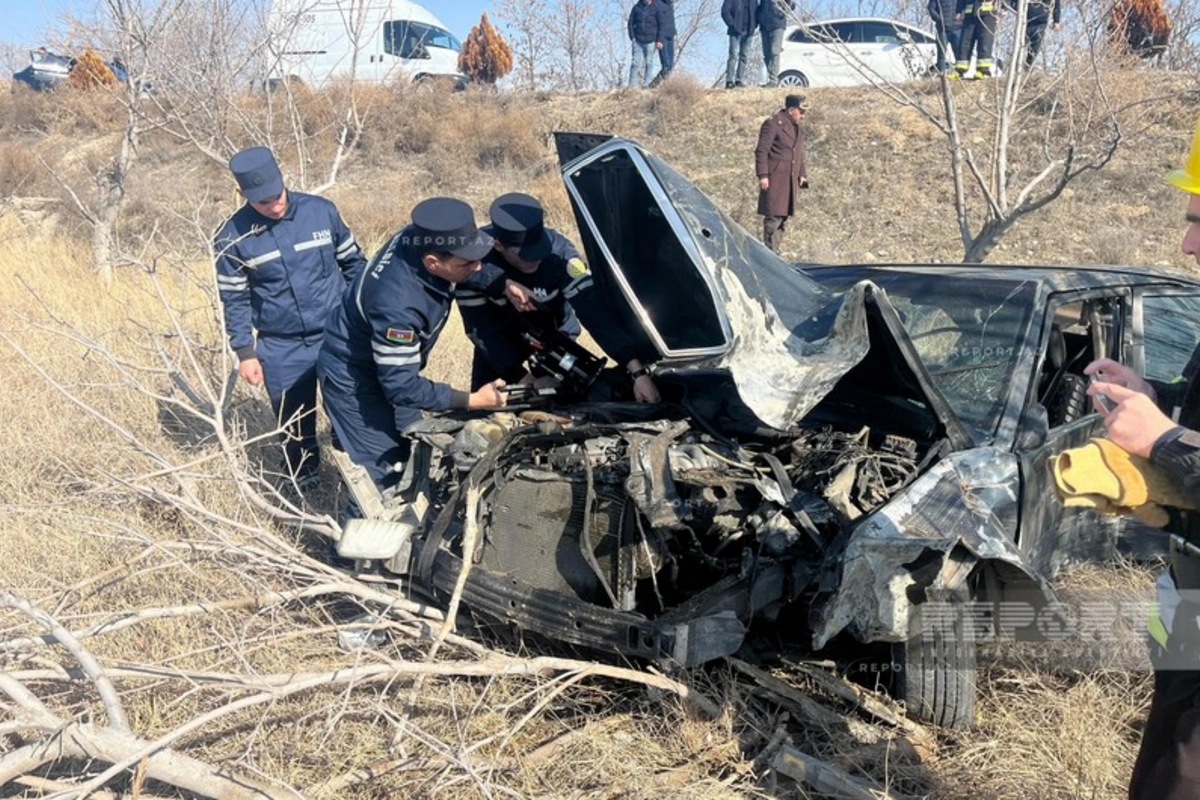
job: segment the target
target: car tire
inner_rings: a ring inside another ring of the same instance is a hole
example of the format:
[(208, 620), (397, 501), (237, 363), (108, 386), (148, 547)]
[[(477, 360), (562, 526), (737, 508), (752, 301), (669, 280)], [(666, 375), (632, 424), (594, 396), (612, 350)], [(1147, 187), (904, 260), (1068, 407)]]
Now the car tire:
[(973, 724), (977, 689), (977, 665), (976, 638), (969, 614), (969, 593), (965, 590), (937, 603), (921, 603), (911, 607), (909, 623), (910, 639), (893, 646), (893, 660), (898, 671), (896, 692), (911, 717), (919, 721), (953, 729), (967, 729)]
[(805, 88), (809, 86), (809, 82), (807, 78), (803, 73), (792, 70), (783, 72), (779, 75), (778, 84), (780, 86)]

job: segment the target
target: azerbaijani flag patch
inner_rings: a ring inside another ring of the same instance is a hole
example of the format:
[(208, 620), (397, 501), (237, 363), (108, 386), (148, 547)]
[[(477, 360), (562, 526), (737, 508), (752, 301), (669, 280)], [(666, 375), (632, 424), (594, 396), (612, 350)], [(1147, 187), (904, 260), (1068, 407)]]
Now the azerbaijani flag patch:
[(389, 341), (401, 344), (412, 344), (415, 340), (415, 331), (410, 328), (395, 328), (389, 327), (386, 332), (385, 338)]

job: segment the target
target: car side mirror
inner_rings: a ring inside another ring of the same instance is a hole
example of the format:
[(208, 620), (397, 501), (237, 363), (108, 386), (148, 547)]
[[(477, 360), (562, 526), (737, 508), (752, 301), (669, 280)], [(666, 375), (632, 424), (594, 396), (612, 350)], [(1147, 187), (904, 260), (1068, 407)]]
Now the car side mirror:
[(1038, 401), (1030, 404), (1020, 418), (1018, 432), (1016, 439), (1016, 446), (1019, 451), (1026, 451), (1035, 449), (1042, 446), (1049, 437), (1049, 422), (1047, 408)]

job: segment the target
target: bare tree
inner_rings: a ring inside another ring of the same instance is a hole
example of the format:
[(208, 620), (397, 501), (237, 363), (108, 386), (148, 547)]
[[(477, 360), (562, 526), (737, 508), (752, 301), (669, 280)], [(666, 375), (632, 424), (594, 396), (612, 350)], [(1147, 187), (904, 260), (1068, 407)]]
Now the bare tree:
[(564, 66), (562, 83), (564, 88), (576, 92), (595, 87), (597, 73), (592, 67), (594, 60), (591, 54), (594, 50), (596, 37), (600, 31), (595, 15), (593, 3), (588, 0), (559, 0), (557, 8), (546, 21), (560, 50)]
[(546, 60), (553, 41), (552, 22), (556, 17), (546, 0), (500, 0), (497, 10), (497, 17), (505, 28), (517, 62), (514, 72), (514, 80), (518, 88), (533, 91), (541, 89), (549, 78)]
[[(829, 45), (870, 83), (896, 103), (916, 110), (947, 139), (948, 177), (953, 186), (955, 217), (965, 262), (982, 262), (1015, 223), (1060, 198), (1071, 183), (1108, 165), (1128, 137), (1151, 125), (1145, 112), (1152, 102), (1176, 104), (1184, 100), (1165, 88), (1162, 97), (1125, 103), (1111, 89), (1119, 62), (1114, 62), (1104, 40), (1103, 9), (1082, 10), (1076, 37), (1062, 44), (1061, 73), (1040, 75), (1024, 68), (1024, 30), (1028, 0), (1017, 0), (1013, 24), (999, 36), (996, 51), (1005, 67), (1002, 77), (975, 81), (951, 81), (942, 76), (937, 92), (931, 94), (918, 83), (895, 83), (886, 79), (843, 44), (831, 41)], [(927, 65), (915, 53), (910, 65), (917, 81), (928, 80)], [(982, 112), (970, 116), (984, 123), (969, 125), (958, 111), (961, 104), (970, 103)]]
[(676, 3), (676, 25), (677, 29), (676, 44), (676, 67), (682, 62), (685, 51), (690, 50), (689, 46), (698, 40), (702, 40), (724, 30), (720, 15), (721, 4), (720, 0), (693, 0), (687, 3)]

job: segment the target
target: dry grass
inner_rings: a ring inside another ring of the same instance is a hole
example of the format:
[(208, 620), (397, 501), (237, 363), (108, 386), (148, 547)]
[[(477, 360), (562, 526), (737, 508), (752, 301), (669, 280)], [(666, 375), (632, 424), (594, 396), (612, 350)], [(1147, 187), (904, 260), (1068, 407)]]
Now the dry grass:
[[(0, 466), (0, 583), (54, 609), (73, 631), (136, 609), (234, 598), (298, 585), (301, 556), (317, 548), (297, 524), (274, 522), (247, 500), (235, 477), (240, 469), (273, 465), (274, 447), (256, 447), (242, 460), (224, 458), (213, 443), (185, 447), (160, 423), (159, 404), (145, 392), (170, 393), (165, 364), (184, 364), (183, 333), (199, 359), (190, 377), (219, 380), (226, 370), (204, 254), (208, 233), (237, 203), (223, 168), (162, 135), (147, 138), (121, 227), (125, 244), (145, 244), (142, 267), (124, 267), (106, 287), (89, 272), (85, 225), (35, 159), (42, 157), (75, 186), (88, 187), (111, 153), (113, 110), (101, 96), (56, 98), (19, 92), (0, 98), (0, 323), (6, 458)], [(767, 784), (752, 761), (783, 720), (779, 711), (719, 668), (686, 676), (725, 713), (708, 721), (666, 696), (595, 679), (445, 677), (425, 682), (413, 706), (411, 675), (350, 691), (338, 686), (294, 696), (213, 723), (184, 743), (197, 756), (305, 788), (366, 765), (402, 758), (385, 776), (323, 796), (349, 797), (809, 797), (789, 783)], [(774, 91), (713, 92), (675, 77), (656, 92), (624, 91), (567, 97), (413, 93), (386, 87), (363, 93), (360, 106), (374, 116), (330, 195), (369, 250), (401, 225), (413, 204), (432, 193), (463, 197), (483, 216), (492, 198), (505, 191), (528, 190), (544, 200), (551, 225), (573, 233), (570, 208), (553, 164), (552, 130), (606, 131), (634, 137), (692, 178), (740, 223), (756, 229), (751, 154), (758, 125), (783, 99)], [(966, 736), (945, 738), (935, 758), (918, 759), (893, 740), (866, 748), (796, 718), (787, 723), (799, 743), (822, 756), (866, 771), (901, 792), (937, 798), (1118, 798), (1129, 768), (1149, 690), (1143, 673), (1069, 667), (1051, 651), (1000, 653), (983, 672), (979, 729)], [(786, 241), (794, 257), (811, 261), (954, 259), (961, 251), (942, 174), (944, 143), (916, 113), (884, 104), (870, 92), (814, 90), (808, 122), (811, 189)], [(336, 648), (335, 630), (363, 607), (340, 596), (149, 621), (88, 641), (106, 664), (155, 663), (163, 667), (256, 675), (424, 659), (427, 645), (395, 621), (384, 648), (349, 653)], [(996, 260), (1180, 264), (1178, 197), (1161, 187), (1161, 174), (1185, 148), (1192, 114), (1169, 108), (1131, 128), (1129, 148), (1104, 172), (1081, 181), (1057, 204), (1013, 229)], [(142, 678), (121, 684), (133, 727), (147, 737), (161, 734), (214, 702), (224, 690)], [(336, 91), (299, 97), (307, 122), (305, 148), (282, 153), (289, 175), (319, 182), (319, 164), (332, 152)], [(1101, 588), (1122, 596), (1143, 597), (1152, 575), (1144, 569), (1077, 570), (1063, 579), (1068, 593)], [(465, 384), (470, 349), (456, 317), (447, 327), (427, 372), (459, 386)], [(265, 431), (264, 397), (240, 387), (232, 406), (234, 422), (251, 434)], [(44, 687), (58, 709), (104, 713), (80, 685), (52, 683)], [(0, 667), (15, 671), (68, 661), (59, 651), (0, 652)], [(216, 518), (202, 517), (137, 488), (143, 484), (195, 496)], [(162, 465), (207, 457), (180, 482), (144, 478)], [(28, 621), (3, 611), (0, 640), (37, 632)], [(331, 487), (317, 496), (310, 514), (333, 511), (340, 500)], [(264, 97), (246, 98), (247, 114), (272, 114)], [(85, 413), (64, 392), (92, 405), (119, 429)], [(289, 558), (263, 553), (266, 531)], [(469, 651), (450, 646), (448, 657), (470, 659)], [(1124, 95), (1144, 90), (1131, 78)]]

